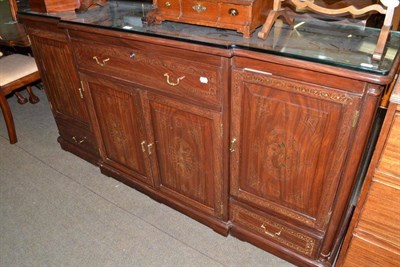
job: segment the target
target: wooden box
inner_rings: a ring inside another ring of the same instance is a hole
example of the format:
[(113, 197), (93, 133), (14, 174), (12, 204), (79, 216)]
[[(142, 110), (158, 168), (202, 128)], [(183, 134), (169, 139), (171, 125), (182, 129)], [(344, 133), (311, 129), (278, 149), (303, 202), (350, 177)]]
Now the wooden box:
[(46, 13), (51, 12), (72, 11), (80, 7), (80, 0), (29, 0), (29, 4), (32, 11)]
[(235, 30), (243, 34), (248, 39), (253, 31), (264, 23), (270, 9), (272, 10), (273, 0), (235, 0), (231, 1), (223, 0), (154, 0), (153, 4), (156, 9), (155, 14), (155, 19), (158, 24), (165, 20), (201, 25)]

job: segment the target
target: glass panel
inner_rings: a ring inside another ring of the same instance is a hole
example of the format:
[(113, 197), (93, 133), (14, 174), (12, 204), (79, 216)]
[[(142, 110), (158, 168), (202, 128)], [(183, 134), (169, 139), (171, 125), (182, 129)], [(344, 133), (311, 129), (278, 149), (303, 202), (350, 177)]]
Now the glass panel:
[(124, 31), (142, 33), (185, 41), (217, 46), (225, 48), (233, 47), (252, 50), (315, 62), (384, 75), (388, 74), (398, 53), (400, 45), (400, 32), (392, 32), (381, 61), (373, 61), (372, 57), (377, 41), (380, 29), (369, 28), (352, 20), (345, 23), (341, 21), (327, 21), (314, 19), (309, 16), (297, 18), (293, 28), (281, 23), (276, 23), (266, 40), (259, 39), (257, 35), (258, 29), (250, 39), (243, 38), (242, 34), (229, 30), (171, 22), (164, 22), (159, 25), (147, 25), (142, 23), (142, 19), (152, 7), (150, 3), (146, 2), (122, 1), (109, 1), (105, 7), (90, 9), (87, 13), (77, 14), (70, 12), (49, 13), (48, 15), (59, 17), (66, 21), (88, 24), (101, 27), (118, 29)]

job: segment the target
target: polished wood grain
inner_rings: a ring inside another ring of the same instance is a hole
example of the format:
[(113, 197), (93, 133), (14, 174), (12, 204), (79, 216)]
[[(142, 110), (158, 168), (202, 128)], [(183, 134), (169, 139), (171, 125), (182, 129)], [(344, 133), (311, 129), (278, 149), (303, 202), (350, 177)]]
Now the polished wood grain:
[(94, 125), (101, 135), (99, 143), (101, 148), (103, 164), (109, 164), (131, 175), (134, 175), (143, 182), (153, 186), (148, 157), (143, 149), (146, 144), (146, 136), (141, 105), (140, 92), (136, 89), (94, 78), (95, 79), (85, 79), (90, 96), (92, 103), (94, 115), (96, 118)]
[(146, 121), (151, 122), (151, 132), (153, 136), (148, 146), (153, 162), (153, 173), (159, 173), (158, 185), (161, 191), (210, 215), (220, 217), (222, 216), (222, 145), (221, 126), (222, 120), (221, 113), (207, 110), (148, 93), (147, 98), (147, 114)]
[[(234, 120), (231, 125), (231, 136), (237, 140), (235, 151), (232, 153), (231, 168), (231, 194), (238, 198), (281, 215), (318, 229), (325, 228), (335, 195), (331, 193), (337, 188), (351, 131), (353, 130), (353, 120), (357, 113), (356, 109), (360, 100), (359, 97), (331, 90), (327, 91), (309, 85), (255, 72), (234, 70), (233, 74), (232, 103)], [(329, 155), (323, 151), (330, 151)]]

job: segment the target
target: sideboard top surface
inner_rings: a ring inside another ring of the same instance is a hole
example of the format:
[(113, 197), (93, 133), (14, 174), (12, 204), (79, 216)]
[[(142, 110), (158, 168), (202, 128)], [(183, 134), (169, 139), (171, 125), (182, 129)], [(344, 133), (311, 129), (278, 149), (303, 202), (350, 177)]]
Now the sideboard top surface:
[(147, 12), (153, 8), (149, 2), (117, 1), (110, 0), (104, 7), (93, 8), (84, 13), (77, 14), (73, 12), (41, 13), (30, 11), (28, 7), (20, 7), (19, 12), (23, 14), (31, 14), (43, 16), (60, 18), (62, 22), (75, 23), (96, 27), (153, 36), (206, 45), (229, 49), (236, 48), (277, 55), (289, 58), (293, 58), (380, 75), (388, 75), (400, 53), (400, 32), (392, 32), (384, 53), (382, 60), (378, 61), (371, 60), (374, 51), (380, 30), (363, 26), (360, 22), (354, 20), (328, 21), (305, 16), (296, 17), (295, 24), (292, 28), (285, 24), (277, 22), (266, 40), (259, 39), (256, 34), (261, 28), (257, 29), (250, 39), (243, 38), (243, 35), (234, 31), (188, 24), (165, 21), (159, 25), (149, 25), (142, 22), (142, 18), (146, 16)]

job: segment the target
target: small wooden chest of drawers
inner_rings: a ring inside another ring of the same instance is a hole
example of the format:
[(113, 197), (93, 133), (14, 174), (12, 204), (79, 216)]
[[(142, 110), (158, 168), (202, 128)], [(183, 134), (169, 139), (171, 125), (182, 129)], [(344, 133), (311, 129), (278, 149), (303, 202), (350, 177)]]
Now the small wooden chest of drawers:
[(400, 200), (400, 144), (399, 140), (400, 136), (400, 80), (398, 80), (390, 101), (391, 101), (385, 119), (378, 141), (355, 212), (343, 245), (341, 253), (337, 262), (337, 266), (397, 266), (400, 262), (400, 215), (398, 211)]
[(269, 10), (272, 8), (273, 0), (232, 0), (234, 1), (220, 0), (197, 1), (191, 0), (154, 0), (153, 3), (157, 9), (156, 16), (156, 21), (159, 22), (166, 20), (215, 27), (219, 28), (232, 29), (244, 34), (244, 37), (249, 38), (253, 31), (264, 23)]

